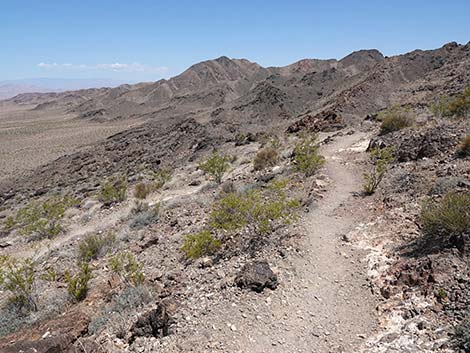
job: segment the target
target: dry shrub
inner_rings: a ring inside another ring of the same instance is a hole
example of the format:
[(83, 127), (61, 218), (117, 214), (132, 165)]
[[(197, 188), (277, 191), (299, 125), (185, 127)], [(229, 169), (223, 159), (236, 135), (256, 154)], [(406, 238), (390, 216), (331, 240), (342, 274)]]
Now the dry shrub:
[(259, 150), (257, 153), (253, 162), (254, 168), (256, 170), (261, 170), (266, 169), (266, 168), (275, 166), (278, 161), (279, 157), (277, 149), (273, 147), (266, 147), (264, 148)]

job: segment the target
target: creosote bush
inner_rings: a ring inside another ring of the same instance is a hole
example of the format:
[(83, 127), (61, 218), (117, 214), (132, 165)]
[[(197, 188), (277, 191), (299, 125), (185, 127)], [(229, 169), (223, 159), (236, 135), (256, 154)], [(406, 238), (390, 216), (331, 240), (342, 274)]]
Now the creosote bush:
[(263, 190), (254, 189), (244, 193), (231, 193), (219, 200), (213, 207), (210, 217), (210, 226), (216, 230), (222, 230), (230, 232), (237, 231), (246, 227), (251, 227), (258, 235), (268, 235), (272, 230), (273, 222), (280, 221), (284, 223), (290, 223), (295, 217), (295, 211), (300, 205), (299, 201), (294, 199), (288, 198), (284, 190), (285, 190), (288, 180), (279, 180), (271, 183), (267, 189)]
[(400, 130), (404, 128), (412, 126), (414, 123), (414, 118), (411, 114), (410, 110), (404, 107), (398, 106), (394, 106), (386, 110), (379, 112), (377, 116), (377, 120), (381, 121), (380, 132), (381, 135), (387, 134), (396, 131)]
[(308, 135), (306, 134), (301, 137), (301, 141), (296, 145), (294, 149), (294, 153), (295, 169), (300, 172), (304, 173), (307, 177), (312, 175), (320, 169), (324, 165), (325, 161), (324, 157), (318, 154), (319, 147), (316, 143), (317, 135)]
[(470, 87), (467, 87), (463, 92), (452, 97), (444, 97), (437, 103), (432, 106), (431, 109), (435, 115), (442, 117), (458, 117), (456, 118), (464, 117), (468, 117), (470, 113)]
[(67, 284), (67, 288), (68, 292), (72, 297), (75, 301), (81, 301), (85, 299), (87, 295), (88, 291), (88, 281), (92, 278), (92, 273), (90, 268), (88, 262), (82, 262), (79, 266), (79, 271), (75, 275), (71, 275), (69, 271), (65, 271), (64, 276), (65, 281)]
[(108, 264), (109, 268), (114, 272), (118, 274), (125, 283), (135, 286), (141, 285), (145, 281), (145, 276), (143, 272), (143, 263), (139, 263), (135, 258), (132, 253), (128, 252), (123, 252), (117, 254), (109, 259)]
[(116, 238), (114, 232), (109, 232), (106, 234), (93, 234), (88, 236), (80, 241), (78, 251), (79, 262), (88, 262), (94, 259), (96, 259), (110, 249), (110, 248), (114, 243)]
[(208, 159), (200, 163), (198, 167), (205, 173), (213, 177), (216, 182), (220, 184), (223, 176), (228, 169), (229, 169), (229, 165), (230, 157), (221, 155), (215, 151)]
[(439, 201), (428, 201), (423, 204), (421, 214), (421, 222), (423, 227), (423, 231), (425, 235), (430, 237), (441, 236), (445, 238), (461, 236), (465, 234), (470, 234), (470, 192), (462, 192), (460, 193), (452, 192), (447, 194)]
[(26, 259), (21, 261), (8, 256), (0, 256), (0, 289), (12, 293), (11, 302), (20, 307), (36, 311), (37, 307), (34, 297), (35, 269), (35, 265), (33, 261), (29, 259)]
[(470, 157), (470, 134), (465, 136), (460, 145), (457, 153), (459, 157), (463, 158)]
[(261, 170), (266, 169), (266, 168), (275, 166), (278, 161), (279, 157), (277, 148), (272, 147), (266, 147), (264, 148), (259, 150), (256, 155), (254, 159), (253, 164), (255, 170)]
[(128, 185), (127, 181), (127, 177), (123, 176), (115, 177), (104, 183), (101, 188), (98, 195), (98, 199), (102, 202), (109, 205), (110, 204), (121, 202), (125, 200), (127, 196), (127, 189)]
[(20, 234), (29, 236), (31, 235), (51, 238), (58, 235), (63, 231), (63, 227), (61, 221), (67, 209), (78, 204), (78, 201), (74, 198), (67, 196), (62, 197), (57, 196), (41, 201), (32, 201), (24, 207), (18, 210), (14, 216), (8, 217), (4, 225), (7, 230), (17, 229)]
[(196, 259), (208, 255), (212, 255), (221, 247), (221, 242), (213, 237), (212, 233), (208, 230), (205, 230), (198, 233), (192, 234), (187, 235), (184, 240), (184, 243), (181, 249), (185, 254), (187, 258), (192, 259)]
[(363, 176), (364, 183), (363, 184), (363, 188), (366, 195), (370, 195), (374, 194), (377, 188), (383, 179), (388, 169), (389, 164), (393, 161), (393, 148), (373, 148), (370, 153), (373, 164), (372, 170), (368, 173), (364, 173)]

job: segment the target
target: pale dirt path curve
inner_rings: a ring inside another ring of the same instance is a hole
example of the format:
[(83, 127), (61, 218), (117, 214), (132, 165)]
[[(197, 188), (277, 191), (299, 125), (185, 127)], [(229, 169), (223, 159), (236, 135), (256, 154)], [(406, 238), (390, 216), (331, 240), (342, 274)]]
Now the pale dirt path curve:
[(289, 276), (283, 276), (281, 284), (270, 296), (267, 305), (262, 305), (254, 309), (261, 314), (255, 323), (235, 322), (239, 335), (226, 344), (229, 352), (336, 352), (356, 353), (359, 347), (378, 327), (375, 315), (376, 302), (369, 288), (365, 263), (362, 261), (365, 254), (342, 241), (342, 235), (353, 229), (364, 218), (365, 214), (353, 194), (361, 191), (362, 177), (353, 160), (364, 157), (363, 147), (367, 144), (366, 134), (356, 134), (336, 137), (333, 142), (324, 145), (321, 152), (326, 158), (325, 172), (332, 181), (325, 195), (303, 219), (306, 237), (303, 241), (301, 255), (292, 259), (291, 266), (293, 274)]

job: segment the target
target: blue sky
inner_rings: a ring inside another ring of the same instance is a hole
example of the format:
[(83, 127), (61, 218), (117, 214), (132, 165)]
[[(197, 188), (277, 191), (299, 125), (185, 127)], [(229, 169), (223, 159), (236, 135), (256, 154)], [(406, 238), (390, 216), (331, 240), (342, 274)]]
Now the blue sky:
[(436, 48), (449, 41), (470, 42), (470, 0), (426, 1), (371, 1), (294, 1), (242, 1), (205, 0), (181, 1), (61, 0), (0, 0), (0, 81), (36, 77), (91, 78), (111, 78), (133, 81), (154, 80), (175, 75), (197, 62), (223, 55), (239, 58), (243, 57), (266, 66), (286, 65), (302, 58), (340, 58), (355, 50), (366, 48), (377, 48), (387, 56), (409, 51), (417, 48), (424, 49)]

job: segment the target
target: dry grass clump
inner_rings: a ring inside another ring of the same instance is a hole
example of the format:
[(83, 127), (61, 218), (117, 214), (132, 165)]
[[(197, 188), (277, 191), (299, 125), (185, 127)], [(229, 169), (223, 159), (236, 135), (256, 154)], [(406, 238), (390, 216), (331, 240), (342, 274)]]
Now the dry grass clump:
[(278, 161), (279, 157), (278, 150), (273, 147), (266, 147), (264, 148), (259, 150), (256, 155), (253, 162), (254, 169), (260, 171), (258, 170), (263, 170), (267, 168), (275, 166)]
[(462, 141), (457, 152), (458, 156), (462, 158), (470, 157), (470, 134), (469, 134), (465, 136), (465, 137)]

